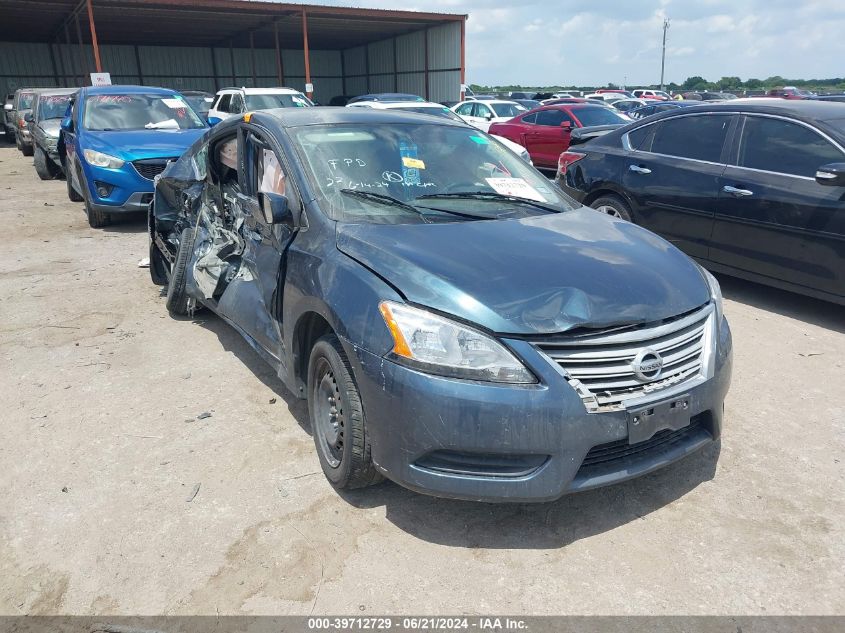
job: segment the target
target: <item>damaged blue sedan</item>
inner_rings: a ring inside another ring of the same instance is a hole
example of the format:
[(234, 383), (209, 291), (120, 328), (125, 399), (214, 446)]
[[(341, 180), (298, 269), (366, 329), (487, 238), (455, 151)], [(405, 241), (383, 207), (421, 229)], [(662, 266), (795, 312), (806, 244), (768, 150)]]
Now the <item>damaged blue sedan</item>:
[(307, 400), (312, 434), (324, 474), (337, 489), (362, 487), (387, 478), (416, 491), (439, 496), (484, 501), (542, 501), (639, 476), (670, 464), (718, 440), (731, 373), (731, 337), (717, 280), (668, 242), (635, 225), (580, 206), (493, 138), (460, 122), (398, 111), (323, 108), (255, 112), (217, 125), (159, 176), (149, 218), (152, 281), (167, 286), (167, 309), (178, 317), (208, 308), (234, 327), (275, 370), (292, 393)]

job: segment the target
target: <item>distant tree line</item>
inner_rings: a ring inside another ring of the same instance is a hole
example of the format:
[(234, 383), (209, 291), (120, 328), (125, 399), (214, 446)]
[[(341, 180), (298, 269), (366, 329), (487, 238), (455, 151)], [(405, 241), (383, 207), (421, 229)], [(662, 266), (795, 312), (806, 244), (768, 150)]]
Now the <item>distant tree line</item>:
[[(743, 81), (739, 76), (725, 76), (715, 82), (711, 82), (700, 76), (691, 76), (680, 84), (673, 82), (666, 84), (666, 89), (674, 92), (695, 91), (728, 91), (732, 92), (759, 91), (786, 86), (792, 86), (817, 92), (840, 92), (845, 91), (845, 78), (815, 79), (789, 79), (778, 76), (774, 76), (763, 79), (753, 78)], [(615, 89), (621, 86), (611, 83), (603, 86), (523, 86), (519, 85), (499, 86), (484, 86), (472, 84), (471, 89), (477, 93), (504, 93), (517, 91), (522, 92), (554, 92), (572, 90), (585, 92), (601, 88), (608, 88)], [(630, 87), (658, 88), (656, 83), (649, 86), (626, 86)]]

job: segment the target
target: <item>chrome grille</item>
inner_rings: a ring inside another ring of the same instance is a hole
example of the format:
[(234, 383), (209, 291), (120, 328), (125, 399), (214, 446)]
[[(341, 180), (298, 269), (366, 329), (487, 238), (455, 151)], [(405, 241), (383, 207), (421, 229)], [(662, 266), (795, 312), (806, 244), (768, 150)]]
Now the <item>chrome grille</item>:
[[(711, 304), (693, 313), (669, 321), (618, 332), (572, 337), (541, 342), (536, 345), (562, 372), (571, 386), (579, 393), (589, 412), (624, 410), (628, 405), (664, 397), (670, 388), (706, 378), (712, 374), (711, 361), (715, 321)], [(634, 363), (639, 353), (651, 350), (663, 359), (663, 369), (654, 378), (636, 374)]]

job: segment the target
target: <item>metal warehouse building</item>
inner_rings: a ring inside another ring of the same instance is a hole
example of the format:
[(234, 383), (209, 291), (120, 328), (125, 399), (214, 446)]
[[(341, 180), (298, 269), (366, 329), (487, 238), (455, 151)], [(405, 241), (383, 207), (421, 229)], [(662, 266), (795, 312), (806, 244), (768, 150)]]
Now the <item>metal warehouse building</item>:
[(91, 72), (110, 72), (113, 83), (155, 85), (177, 89), (214, 91), (227, 86), (288, 86), (304, 91), (307, 83), (313, 84), (313, 97), (324, 104), (336, 95), (356, 95), (371, 92), (409, 92), (435, 101), (458, 100), (464, 78), (466, 15), (346, 8), (247, 0), (0, 0), (0, 95), (18, 88), (89, 85)]

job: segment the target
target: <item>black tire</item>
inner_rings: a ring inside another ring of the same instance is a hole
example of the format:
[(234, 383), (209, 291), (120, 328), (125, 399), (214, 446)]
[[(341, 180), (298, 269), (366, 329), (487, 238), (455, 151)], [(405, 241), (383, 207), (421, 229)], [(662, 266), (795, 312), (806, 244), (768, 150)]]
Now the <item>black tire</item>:
[(595, 200), (590, 206), (594, 209), (612, 216), (629, 222), (633, 222), (631, 210), (627, 203), (617, 196), (610, 195), (603, 196)]
[(20, 148), (23, 155), (29, 157), (33, 156), (33, 146), (32, 144), (28, 145), (21, 143), (21, 147)]
[(91, 205), (89, 200), (86, 195), (85, 200), (85, 209), (89, 225), (92, 228), (101, 228), (110, 224), (111, 220), (110, 214), (96, 210)]
[(14, 134), (14, 140), (16, 147), (19, 151), (23, 152), (24, 150), (19, 134), (16, 131)]
[(37, 174), (41, 180), (51, 180), (55, 177), (55, 173), (53, 169), (51, 169), (51, 163), (49, 159), (42, 149), (36, 146), (34, 149), (34, 165)]
[(150, 262), (149, 267), (150, 274), (153, 284), (160, 286), (164, 286), (168, 285), (168, 281), (169, 263), (160, 250), (150, 238), (149, 253), (149, 258)]
[(337, 337), (328, 333), (317, 341), (311, 351), (308, 369), (308, 406), (312, 433), (322, 469), (329, 482), (337, 489), (348, 489), (361, 488), (380, 482), (383, 478), (373, 464), (369, 439), (359, 391), (353, 377), (351, 366)]
[[(182, 232), (175, 262), (172, 268), (167, 292), (166, 307), (171, 315), (180, 317), (189, 316), (192, 308), (189, 304), (189, 298), (186, 293), (186, 276), (187, 264), (193, 252), (195, 235), (193, 228), (186, 228)], [(152, 270), (153, 262), (152, 257), (150, 264)]]
[(75, 202), (80, 202), (84, 200), (83, 196), (80, 195), (74, 188), (72, 182), (72, 176), (67, 170), (67, 162), (66, 164), (66, 177), (65, 177), (67, 189), (67, 194), (70, 201)]

